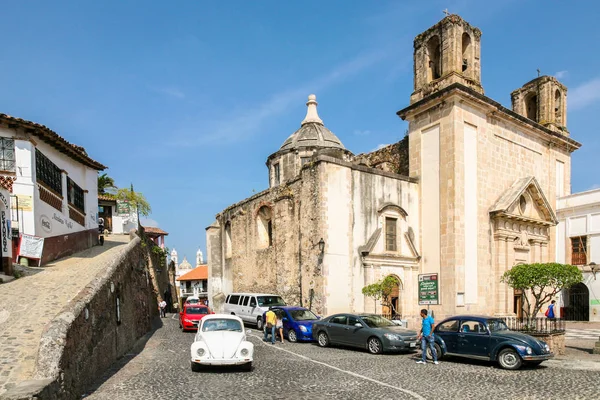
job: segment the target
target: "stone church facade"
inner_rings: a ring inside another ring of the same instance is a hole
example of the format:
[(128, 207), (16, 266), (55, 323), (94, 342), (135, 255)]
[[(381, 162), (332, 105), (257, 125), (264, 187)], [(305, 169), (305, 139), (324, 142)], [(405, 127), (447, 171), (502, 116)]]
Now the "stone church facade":
[(523, 296), (500, 282), (501, 275), (517, 263), (554, 261), (555, 255), (556, 198), (570, 193), (570, 155), (581, 145), (571, 138), (566, 126), (566, 88), (553, 77), (541, 76), (512, 92), (512, 110), (485, 96), (480, 79), (480, 31), (455, 15), (450, 15), (414, 39), (414, 88), (409, 105), (396, 114), (410, 123), (408, 135), (401, 142), (370, 154), (353, 155), (319, 118), (315, 96), (309, 96), (307, 116), (300, 126), (267, 161), (270, 188), (223, 210), (207, 230), (209, 277), (209, 296), (216, 307), (229, 292), (263, 292), (280, 294), (291, 304), (311, 305), (317, 312), (325, 315), (337, 312), (382, 312), (381, 307), (362, 295), (361, 287), (393, 274), (400, 282), (395, 303), (397, 312), (407, 319), (418, 318), (418, 273), (439, 273), (440, 304), (431, 306), (437, 318), (466, 312), (505, 315), (518, 313)]

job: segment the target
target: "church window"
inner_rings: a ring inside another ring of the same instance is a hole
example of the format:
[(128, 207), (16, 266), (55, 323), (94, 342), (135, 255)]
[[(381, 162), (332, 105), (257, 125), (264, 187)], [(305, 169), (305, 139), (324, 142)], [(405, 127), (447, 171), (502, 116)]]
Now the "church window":
[(472, 49), (471, 38), (469, 34), (463, 32), (462, 39), (462, 71), (465, 72), (471, 66), (469, 65), (472, 61), (472, 55), (471, 57)]
[(441, 56), (440, 41), (438, 36), (433, 36), (429, 41), (427, 46), (428, 58), (428, 83), (441, 77)]
[(225, 241), (224, 245), (225, 249), (225, 258), (231, 258), (232, 256), (232, 240), (231, 225), (230, 221), (225, 224)]
[(82, 188), (78, 185), (69, 177), (67, 177), (67, 195), (68, 203), (73, 206), (80, 211), (84, 212), (85, 207), (84, 206), (84, 192)]
[(270, 207), (266, 206), (262, 206), (259, 210), (257, 214), (257, 223), (258, 245), (259, 248), (267, 248), (272, 246), (273, 242), (272, 211)]
[(386, 251), (397, 251), (397, 218), (385, 217), (385, 227), (386, 247)]
[(4, 137), (0, 137), (0, 171), (15, 172), (15, 150), (14, 139)]
[(561, 125), (562, 125), (562, 96), (560, 90), (557, 89), (555, 92), (555, 110), (554, 108), (555, 116), (555, 123)]
[(281, 164), (277, 163), (273, 165), (273, 173), (274, 185), (279, 185), (280, 183), (280, 165)]
[(580, 237), (575, 237), (571, 238), (572, 251), (571, 256), (571, 265), (586, 265), (587, 263), (586, 249), (587, 241), (587, 237), (584, 236)]
[(525, 105), (526, 109), (526, 117), (536, 122), (538, 122), (537, 113), (538, 103), (536, 94), (531, 94), (526, 97)]
[(524, 195), (521, 195), (519, 199), (519, 207), (521, 214), (524, 214), (526, 210), (527, 205), (527, 201)]

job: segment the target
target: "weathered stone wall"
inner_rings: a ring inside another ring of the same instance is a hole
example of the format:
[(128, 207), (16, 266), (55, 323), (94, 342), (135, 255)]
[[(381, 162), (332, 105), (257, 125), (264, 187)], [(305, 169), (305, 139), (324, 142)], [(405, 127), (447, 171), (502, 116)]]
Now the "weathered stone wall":
[(42, 336), (36, 369), (35, 381), (30, 381), (6, 394), (6, 399), (78, 399), (86, 388), (114, 362), (132, 348), (136, 341), (151, 329), (151, 321), (158, 314), (155, 293), (148, 271), (148, 256), (139, 238), (135, 237), (106, 267), (105, 273), (96, 277), (80, 294), (63, 309), (50, 324)]
[(403, 139), (396, 143), (387, 146), (383, 148), (369, 153), (357, 155), (355, 159), (356, 163), (379, 169), (385, 171), (405, 176), (409, 176), (409, 138), (407, 134)]

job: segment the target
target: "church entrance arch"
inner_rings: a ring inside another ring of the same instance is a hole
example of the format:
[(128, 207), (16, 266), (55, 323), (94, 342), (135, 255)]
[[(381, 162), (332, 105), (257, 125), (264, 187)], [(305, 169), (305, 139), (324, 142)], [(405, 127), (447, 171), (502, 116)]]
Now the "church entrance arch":
[(402, 290), (402, 282), (398, 276), (393, 274), (387, 276), (384, 280), (384, 282), (388, 282), (388, 284), (384, 291), (384, 295), (382, 299), (382, 313), (384, 317), (392, 319), (395, 318), (401, 318), (402, 314), (402, 300), (401, 296)]
[(589, 321), (589, 290), (586, 285), (582, 283), (578, 283), (567, 290), (566, 303), (564, 309), (564, 317), (566, 320), (577, 321)]

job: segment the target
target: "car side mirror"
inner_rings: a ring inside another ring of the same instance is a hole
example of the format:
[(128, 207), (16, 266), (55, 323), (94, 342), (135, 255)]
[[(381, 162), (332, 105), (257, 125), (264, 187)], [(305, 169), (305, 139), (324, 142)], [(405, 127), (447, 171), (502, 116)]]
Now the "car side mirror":
[(288, 320), (288, 318), (287, 317), (283, 317), (282, 320), (283, 322), (287, 322)]
[(321, 316), (317, 316), (317, 319), (320, 320), (321, 318)]
[(363, 327), (362, 324), (361, 324), (357, 322), (357, 323), (354, 324), (355, 327), (361, 327), (362, 328)]
[(179, 315), (182, 316), (183, 314), (183, 312), (179, 312)]

